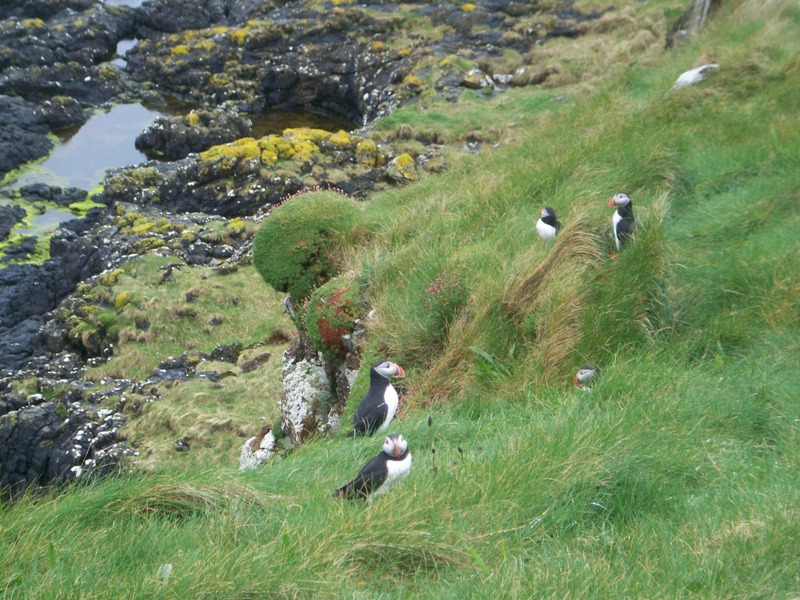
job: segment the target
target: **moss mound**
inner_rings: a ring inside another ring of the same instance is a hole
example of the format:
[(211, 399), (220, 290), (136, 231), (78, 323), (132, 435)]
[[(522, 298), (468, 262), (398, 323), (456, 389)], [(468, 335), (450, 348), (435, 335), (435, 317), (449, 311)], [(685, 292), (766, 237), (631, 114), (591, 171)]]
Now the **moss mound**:
[(302, 300), (310, 296), (314, 289), (338, 274), (335, 257), (343, 247), (356, 243), (365, 231), (361, 210), (353, 200), (341, 194), (330, 191), (313, 191), (295, 195), (273, 210), (256, 235), (254, 242), (254, 265), (264, 280), (276, 290), (287, 293), (295, 300)]

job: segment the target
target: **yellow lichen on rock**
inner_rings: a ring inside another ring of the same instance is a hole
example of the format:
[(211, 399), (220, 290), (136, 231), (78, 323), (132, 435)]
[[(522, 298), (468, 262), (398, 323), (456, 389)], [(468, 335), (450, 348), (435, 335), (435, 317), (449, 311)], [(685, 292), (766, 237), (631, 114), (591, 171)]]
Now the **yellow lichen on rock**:
[(303, 141), (307, 140), (317, 144), (326, 139), (332, 135), (327, 131), (322, 129), (303, 127), (298, 128), (288, 128), (283, 130), (283, 135), (293, 140)]
[(375, 53), (384, 52), (386, 49), (386, 45), (384, 42), (380, 41), (373, 41), (370, 46), (370, 48), (371, 52)]
[(301, 160), (309, 160), (319, 153), (319, 147), (310, 140), (300, 139), (302, 140), (293, 141), (292, 145), (295, 151), (295, 154), (294, 158)]
[(412, 75), (407, 75), (403, 80), (404, 85), (409, 88), (419, 88), (423, 86), (423, 82), (418, 76)]
[[(295, 151), (290, 142), (282, 136), (270, 135), (262, 138), (258, 141), (259, 148), (262, 150), (262, 161), (266, 164), (273, 164), (279, 159), (288, 159), (294, 157)], [(265, 161), (264, 159), (265, 155), (268, 157), (275, 157)]]
[(397, 181), (416, 181), (419, 177), (413, 157), (407, 153), (403, 153), (392, 160), (387, 167), (387, 174), (393, 179)]
[(464, 3), (466, 4), (462, 4), (460, 8), (464, 12), (471, 12), (475, 10), (476, 9), (476, 5), (471, 3)]
[(188, 54), (189, 50), (189, 46), (185, 44), (181, 44), (173, 47), (170, 51), (170, 56), (176, 56)]
[(343, 148), (350, 146), (352, 142), (352, 139), (349, 133), (343, 130), (339, 130), (339, 131), (330, 135), (327, 139), (328, 142), (338, 147)]
[(363, 139), (356, 144), (356, 159), (358, 163), (372, 167), (376, 167), (380, 165), (382, 161), (376, 142), (371, 139)]

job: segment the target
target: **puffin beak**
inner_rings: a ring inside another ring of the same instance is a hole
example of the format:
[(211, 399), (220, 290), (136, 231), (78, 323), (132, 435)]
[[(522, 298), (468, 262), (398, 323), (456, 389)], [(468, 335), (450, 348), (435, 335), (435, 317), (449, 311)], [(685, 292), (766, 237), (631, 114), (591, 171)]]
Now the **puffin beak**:
[(579, 387), (578, 377), (577, 373), (574, 377), (573, 383), (575, 387)]
[(400, 446), (397, 442), (394, 442), (393, 444), (394, 456), (400, 456), (402, 453)]
[(394, 378), (395, 377), (401, 378), (406, 377), (406, 373), (403, 369), (403, 368), (398, 365), (396, 365), (397, 368), (394, 374)]
[(611, 209), (612, 208), (615, 206), (614, 198), (613, 197), (609, 200), (608, 205)]

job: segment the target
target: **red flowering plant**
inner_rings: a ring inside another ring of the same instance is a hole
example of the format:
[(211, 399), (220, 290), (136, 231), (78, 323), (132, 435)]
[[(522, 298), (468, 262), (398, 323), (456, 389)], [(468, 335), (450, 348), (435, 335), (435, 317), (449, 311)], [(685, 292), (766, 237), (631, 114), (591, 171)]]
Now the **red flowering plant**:
[(468, 292), (459, 274), (451, 269), (446, 269), (429, 284), (425, 291), (424, 305), (435, 324), (443, 329), (450, 325), (459, 310), (466, 304), (468, 297)]

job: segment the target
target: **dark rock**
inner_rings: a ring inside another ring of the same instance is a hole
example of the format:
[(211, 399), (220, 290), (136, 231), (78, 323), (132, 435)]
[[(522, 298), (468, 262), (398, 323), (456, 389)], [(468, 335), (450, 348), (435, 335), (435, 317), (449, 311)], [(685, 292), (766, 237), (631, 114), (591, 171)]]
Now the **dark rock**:
[(27, 215), (25, 209), (18, 205), (4, 206), (0, 206), (0, 240), (5, 240), (9, 235), (14, 226), (23, 220)]
[(203, 29), (223, 21), (226, 16), (227, 9), (225, 0), (150, 0), (142, 5), (136, 13), (138, 29), (144, 33), (153, 32), (173, 33), (186, 30)]
[(211, 110), (198, 109), (186, 116), (164, 117), (158, 118), (143, 132), (138, 136), (135, 142), (136, 148), (150, 156), (170, 160), (183, 159), (191, 153), (206, 150), (212, 146), (237, 140), (250, 134), (252, 125), (248, 118), (240, 114), (230, 106), (224, 106), (219, 109)]
[(118, 437), (118, 429), (125, 422), (121, 416), (109, 410), (82, 407), (77, 403), (68, 404), (52, 402), (47, 402), (19, 408), (0, 416), (0, 462), (3, 466), (0, 476), (0, 493), (13, 496), (30, 487), (40, 487), (78, 478), (88, 471), (101, 474), (115, 468), (124, 456), (131, 453)]
[(217, 345), (212, 351), (209, 356), (209, 360), (213, 361), (224, 362), (235, 364), (244, 349), (243, 343), (236, 342), (231, 344)]
[(271, 358), (271, 353), (265, 352), (246, 362), (241, 365), (241, 369), (243, 373), (248, 373), (253, 371), (267, 362)]
[(25, 163), (46, 155), (51, 149), (53, 144), (46, 136), (48, 129), (45, 120), (34, 105), (21, 99), (0, 95), (0, 176), (16, 168)]

